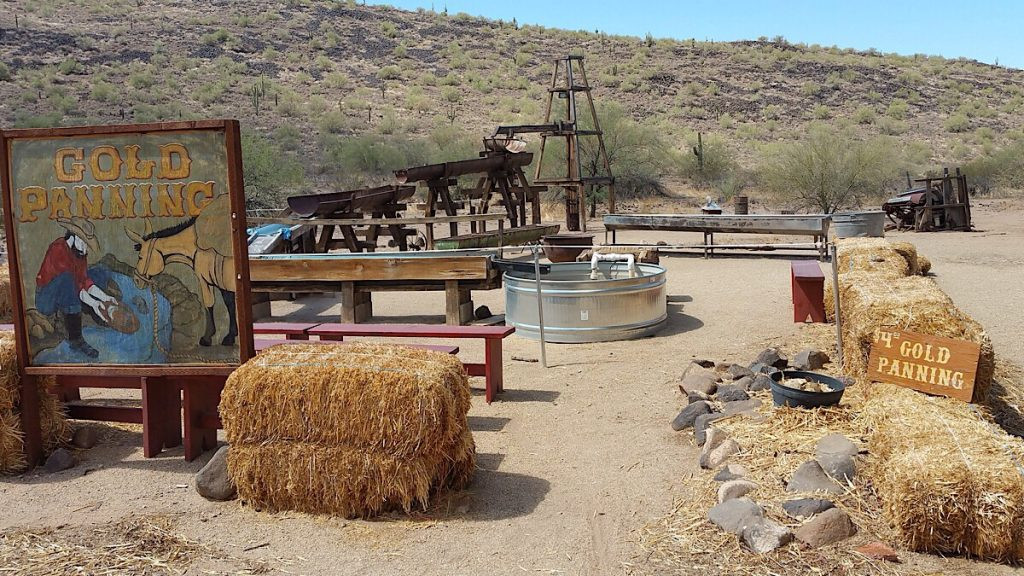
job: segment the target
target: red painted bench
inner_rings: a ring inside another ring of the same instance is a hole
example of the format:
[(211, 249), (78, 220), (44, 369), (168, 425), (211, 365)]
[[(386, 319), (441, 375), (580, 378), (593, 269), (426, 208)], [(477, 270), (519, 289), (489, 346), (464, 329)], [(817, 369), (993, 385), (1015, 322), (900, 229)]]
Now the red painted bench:
[(808, 317), (814, 322), (825, 322), (824, 293), (824, 276), (817, 262), (808, 260), (791, 261), (791, 278), (792, 296), (794, 311), (794, 322), (801, 323), (806, 321)]
[(308, 330), (319, 326), (319, 323), (303, 323), (281, 322), (267, 322), (265, 323), (253, 323), (253, 335), (283, 335), (289, 340), (309, 340)]
[[(291, 339), (254, 339), (255, 352), (260, 353), (273, 346), (280, 345), (305, 344), (314, 344), (333, 345), (346, 344), (342, 341), (332, 341), (328, 340), (314, 341), (307, 341)], [(408, 347), (435, 351), (453, 355), (458, 354), (459, 350), (459, 346), (432, 345), (422, 344), (404, 344)]]
[(514, 332), (516, 328), (508, 326), (468, 326), (405, 324), (353, 324), (325, 323), (309, 330), (308, 334), (317, 336), (322, 340), (342, 340), (346, 337), (378, 337), (427, 339), (425, 338), (480, 339), (485, 340), (485, 358), (483, 363), (463, 363), (467, 373), (472, 376), (485, 376), (485, 401), (490, 404), (496, 395), (503, 390), (502, 340)]

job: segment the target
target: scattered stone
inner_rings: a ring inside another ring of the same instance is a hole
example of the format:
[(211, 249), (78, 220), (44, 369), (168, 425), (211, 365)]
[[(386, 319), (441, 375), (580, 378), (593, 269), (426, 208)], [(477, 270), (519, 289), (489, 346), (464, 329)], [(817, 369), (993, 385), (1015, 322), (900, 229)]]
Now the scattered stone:
[(762, 405), (761, 399), (751, 398), (750, 399), (737, 401), (725, 402), (722, 405), (722, 411), (723, 415), (729, 415), (754, 411)]
[(757, 357), (756, 362), (767, 366), (773, 367), (780, 370), (785, 369), (788, 365), (788, 359), (776, 348), (769, 348), (761, 352)]
[(75, 429), (72, 439), (72, 445), (81, 449), (89, 449), (95, 446), (98, 441), (98, 432), (94, 427), (88, 426), (83, 426)]
[(697, 446), (703, 446), (706, 439), (706, 432), (709, 424), (725, 415), (721, 413), (700, 414), (695, 420), (694, 425), (694, 430), (695, 442)]
[(817, 515), (799, 527), (795, 533), (796, 538), (812, 547), (818, 547), (834, 543), (854, 535), (856, 531), (856, 527), (846, 512), (837, 508), (831, 508)]
[(897, 552), (889, 546), (879, 541), (875, 541), (861, 546), (855, 549), (856, 552), (873, 559), (886, 561), (896, 563), (900, 562)]
[(705, 401), (701, 400), (689, 404), (674, 418), (671, 424), (673, 430), (680, 431), (693, 426), (696, 419), (699, 415), (712, 413), (711, 406)]
[(748, 368), (737, 364), (733, 364), (728, 368), (727, 373), (731, 376), (733, 380), (739, 379), (745, 377), (753, 377), (754, 373)]
[(737, 479), (724, 482), (719, 488), (717, 496), (720, 503), (730, 499), (739, 498), (744, 496), (758, 487), (756, 483), (743, 479)]
[(720, 361), (715, 363), (715, 370), (722, 372), (726, 372), (733, 364), (732, 362), (724, 361)]
[(708, 511), (707, 519), (723, 530), (738, 535), (748, 526), (752, 525), (763, 518), (763, 511), (756, 503), (745, 497), (728, 500), (713, 507)]
[(686, 394), (688, 403), (692, 403), (700, 401), (704, 401), (706, 402), (711, 400), (711, 396), (695, 391)]
[(754, 381), (754, 377), (748, 376), (744, 376), (733, 381), (732, 386), (733, 386), (745, 391), (749, 391)]
[(826, 353), (819, 350), (808, 349), (804, 349), (794, 357), (790, 363), (790, 367), (797, 370), (808, 371), (816, 370), (821, 368), (831, 360)]
[(816, 447), (816, 459), (822, 468), (829, 476), (842, 483), (848, 482), (854, 478), (856, 469), (856, 464), (854, 456), (858, 453), (858, 449), (854, 443), (844, 436), (839, 434), (831, 434), (820, 439)]
[(67, 450), (63, 448), (56, 448), (47, 458), (44, 465), (45, 470), (50, 473), (57, 473), (71, 468), (75, 466), (75, 461), (73, 455)]
[(749, 400), (749, 395), (743, 389), (733, 384), (724, 384), (719, 386), (716, 397), (720, 402), (731, 402)]
[(740, 536), (742, 541), (751, 551), (762, 554), (770, 552), (788, 544), (794, 539), (794, 533), (784, 526), (771, 520), (762, 518), (743, 529)]
[(844, 493), (843, 488), (825, 473), (825, 472), (816, 460), (811, 460), (801, 465), (794, 473), (787, 486), (787, 492), (824, 492), (834, 494), (840, 494)]
[(691, 364), (690, 368), (685, 373), (679, 386), (685, 395), (695, 391), (706, 395), (713, 395), (717, 390), (718, 377), (714, 372), (705, 369), (695, 364)]
[(830, 501), (821, 499), (804, 498), (785, 502), (781, 505), (787, 515), (796, 519), (803, 520), (809, 518), (826, 510), (833, 508), (834, 504)]
[(715, 362), (710, 360), (702, 359), (695, 359), (691, 362), (706, 369), (713, 369), (715, 366)]
[(236, 487), (228, 471), (227, 460), (229, 446), (225, 445), (220, 448), (203, 468), (196, 474), (195, 481), (196, 490), (203, 497), (211, 500), (222, 501), (230, 500), (236, 498)]
[(769, 366), (759, 362), (753, 362), (749, 367), (755, 375), (760, 374), (770, 375), (776, 372), (781, 371), (773, 366)]
[(731, 439), (727, 439), (716, 447), (703, 452), (700, 459), (700, 467), (707, 469), (715, 469), (720, 466), (733, 455), (739, 453), (741, 448), (735, 440)]
[(749, 388), (749, 391), (758, 391), (769, 390), (771, 386), (772, 380), (767, 374), (759, 373), (754, 378)]
[(728, 434), (720, 428), (712, 427), (708, 427), (706, 431), (705, 442), (703, 445), (703, 451), (706, 452), (711, 450), (719, 446), (728, 438)]
[(721, 482), (726, 482), (743, 478), (750, 472), (742, 465), (733, 463), (722, 468), (713, 478), (713, 480)]

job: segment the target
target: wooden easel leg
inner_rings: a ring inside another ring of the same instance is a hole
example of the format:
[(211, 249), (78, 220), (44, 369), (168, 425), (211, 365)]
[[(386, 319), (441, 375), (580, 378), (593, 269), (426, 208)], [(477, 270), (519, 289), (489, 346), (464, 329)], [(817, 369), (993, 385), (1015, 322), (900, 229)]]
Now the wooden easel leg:
[(206, 450), (214, 448), (217, 442), (217, 429), (210, 424), (218, 416), (218, 405), (226, 377), (215, 379), (190, 380), (186, 382), (184, 389), (184, 430), (185, 460), (191, 461), (198, 457)]
[(23, 434), (24, 449), (29, 469), (41, 464), (43, 454), (39, 407), (38, 377), (25, 375), (21, 380), (20, 421)]
[(467, 324), (472, 318), (473, 310), (473, 306), (470, 295), (470, 291), (465, 289), (460, 289), (458, 281), (453, 280), (445, 281), (446, 309), (446, 324), (456, 326)]

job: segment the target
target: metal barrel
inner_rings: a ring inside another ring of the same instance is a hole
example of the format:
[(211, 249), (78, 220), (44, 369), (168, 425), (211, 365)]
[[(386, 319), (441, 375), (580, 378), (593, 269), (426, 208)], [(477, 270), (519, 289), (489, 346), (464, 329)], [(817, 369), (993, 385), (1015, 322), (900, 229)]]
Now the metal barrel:
[[(624, 262), (599, 262), (599, 279), (590, 280), (590, 263), (552, 263), (550, 273), (541, 277), (541, 296), (543, 304), (545, 342), (557, 343), (582, 343), (634, 339), (649, 335), (660, 329), (667, 318), (666, 273), (663, 267), (650, 264), (637, 264), (639, 276), (632, 279)], [(516, 328), (516, 334), (534, 340), (540, 340), (537, 310), (537, 289), (534, 275), (527, 272), (511, 271), (505, 273), (506, 322)]]
[(884, 237), (885, 212), (879, 211), (836, 213), (831, 216), (833, 230), (837, 238), (863, 237)]
[(743, 195), (739, 195), (734, 197), (734, 213), (738, 215), (745, 215), (749, 214), (749, 200), (747, 196)]

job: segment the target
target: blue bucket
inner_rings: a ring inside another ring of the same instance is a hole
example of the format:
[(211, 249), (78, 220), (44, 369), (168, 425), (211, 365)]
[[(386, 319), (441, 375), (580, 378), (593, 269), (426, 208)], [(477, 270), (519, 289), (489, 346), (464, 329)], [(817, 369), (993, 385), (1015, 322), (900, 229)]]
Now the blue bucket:
[[(775, 406), (801, 407), (808, 408), (837, 405), (841, 398), (845, 389), (845, 384), (839, 379), (819, 373), (787, 370), (782, 372), (777, 372), (770, 375), (772, 379), (771, 386), (772, 395)], [(783, 379), (800, 378), (810, 381), (824, 384), (833, 390), (832, 392), (810, 392), (787, 387), (778, 382)]]

